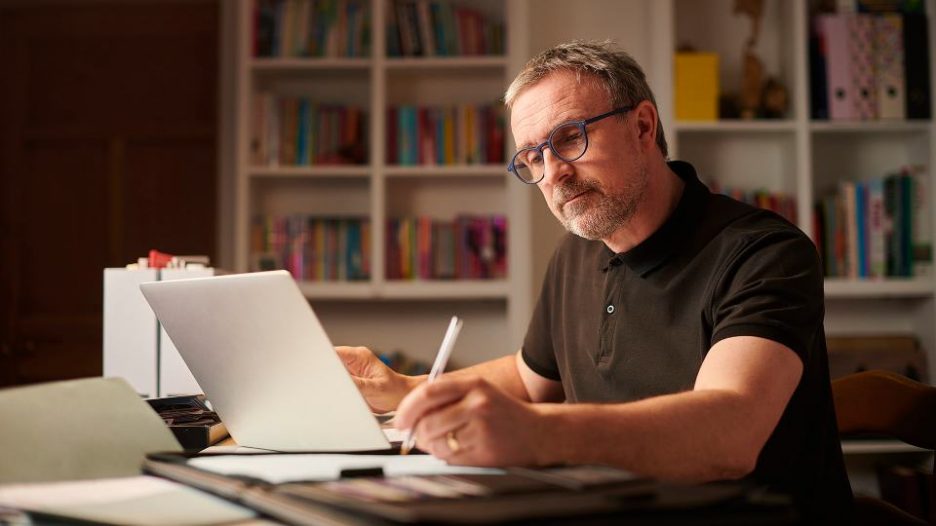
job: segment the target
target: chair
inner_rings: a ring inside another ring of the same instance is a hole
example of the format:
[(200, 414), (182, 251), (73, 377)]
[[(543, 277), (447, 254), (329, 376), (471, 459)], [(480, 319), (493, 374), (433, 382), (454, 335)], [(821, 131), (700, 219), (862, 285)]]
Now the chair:
[[(850, 375), (833, 381), (832, 390), (840, 434), (869, 433), (889, 436), (915, 446), (931, 450), (936, 449), (936, 387), (917, 382), (892, 372), (875, 370)], [(869, 497), (856, 497), (856, 514), (859, 524), (927, 524), (921, 520), (882, 500)], [(936, 519), (936, 490), (930, 484), (929, 508), (930, 520)]]

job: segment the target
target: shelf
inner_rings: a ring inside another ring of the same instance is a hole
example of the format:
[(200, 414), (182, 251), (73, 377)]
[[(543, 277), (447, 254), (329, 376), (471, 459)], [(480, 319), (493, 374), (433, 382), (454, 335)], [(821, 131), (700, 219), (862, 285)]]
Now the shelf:
[(750, 132), (754, 133), (761, 132), (767, 133), (786, 132), (794, 131), (796, 126), (794, 121), (788, 120), (720, 120), (716, 121), (679, 121), (675, 123), (674, 127), (677, 132), (707, 132), (716, 133), (723, 132), (727, 133)]
[(927, 453), (932, 451), (908, 444), (898, 440), (866, 440), (846, 439), (842, 441), (842, 450), (845, 455), (868, 454), (909, 453)]
[(505, 165), (499, 164), (489, 164), (485, 165), (429, 165), (407, 166), (387, 166), (384, 171), (386, 177), (425, 177), (429, 178), (444, 177), (474, 176), (481, 177), (495, 177), (499, 178), (509, 174)]
[(930, 130), (931, 126), (930, 121), (900, 121), (877, 120), (873, 121), (812, 121), (809, 129), (815, 133), (893, 133), (926, 132)]
[(508, 284), (507, 280), (460, 280), (458, 281), (392, 281), (384, 283), (381, 287), (380, 297), (387, 299), (428, 299), (432, 300), (451, 299), (461, 300), (466, 299), (506, 299), (509, 295)]
[(321, 300), (362, 299), (370, 299), (374, 297), (374, 289), (372, 283), (368, 281), (356, 282), (328, 282), (306, 281), (298, 281), (298, 285), (304, 296), (312, 301)]
[(257, 72), (292, 72), (306, 70), (359, 70), (366, 71), (371, 65), (373, 61), (369, 58), (252, 58), (248, 64), (251, 69)]
[(371, 171), (369, 166), (347, 165), (334, 165), (330, 166), (286, 166), (264, 167), (254, 166), (249, 168), (248, 172), (251, 177), (258, 178), (317, 178), (340, 177), (368, 177)]
[(389, 281), (378, 286), (370, 282), (333, 282), (299, 281), (298, 285), (304, 296), (313, 302), (317, 300), (429, 300), (433, 301), (448, 300), (505, 300), (509, 295), (507, 280), (475, 280), (435, 281), (407, 280), (405, 281)]
[(480, 69), (489, 68), (504, 68), (509, 60), (503, 56), (459, 56), (457, 57), (387, 57), (384, 66), (389, 70), (439, 69), (472, 68)]
[(934, 281), (930, 278), (913, 278), (901, 279), (893, 278), (881, 280), (866, 280), (835, 278), (827, 278), (825, 282), (825, 294), (827, 298), (921, 298), (932, 297), (934, 290)]

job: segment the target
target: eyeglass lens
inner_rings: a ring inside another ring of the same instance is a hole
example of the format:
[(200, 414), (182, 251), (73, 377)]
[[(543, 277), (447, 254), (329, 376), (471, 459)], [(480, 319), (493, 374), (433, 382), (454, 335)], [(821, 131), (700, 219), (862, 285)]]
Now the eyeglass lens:
[[(555, 129), (550, 135), (548, 143), (554, 154), (565, 162), (572, 162), (584, 155), (587, 145), (587, 140), (584, 128), (580, 123), (569, 123)], [(542, 151), (534, 148), (519, 151), (514, 160), (514, 166), (517, 173), (523, 181), (532, 182), (540, 181), (544, 174), (544, 163)]]

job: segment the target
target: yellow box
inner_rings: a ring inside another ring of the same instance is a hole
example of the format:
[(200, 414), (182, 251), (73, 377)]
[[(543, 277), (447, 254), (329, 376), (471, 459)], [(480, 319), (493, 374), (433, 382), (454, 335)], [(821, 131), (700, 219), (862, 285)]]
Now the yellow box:
[(719, 58), (717, 53), (709, 52), (681, 52), (675, 54), (675, 82), (674, 93), (676, 120), (718, 120), (719, 80)]

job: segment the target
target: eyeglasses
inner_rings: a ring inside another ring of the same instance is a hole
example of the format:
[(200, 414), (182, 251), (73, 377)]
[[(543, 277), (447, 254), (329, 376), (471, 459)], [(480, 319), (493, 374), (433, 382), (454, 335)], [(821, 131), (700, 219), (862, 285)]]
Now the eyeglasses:
[(570, 163), (576, 161), (584, 155), (588, 146), (588, 140), (586, 126), (611, 116), (628, 112), (635, 106), (628, 106), (618, 108), (603, 114), (584, 120), (566, 122), (559, 125), (551, 131), (546, 142), (536, 146), (527, 147), (517, 151), (507, 168), (512, 173), (521, 181), (528, 184), (538, 184), (545, 176), (545, 170), (543, 152), (547, 147), (560, 159)]

